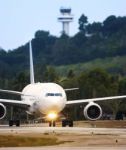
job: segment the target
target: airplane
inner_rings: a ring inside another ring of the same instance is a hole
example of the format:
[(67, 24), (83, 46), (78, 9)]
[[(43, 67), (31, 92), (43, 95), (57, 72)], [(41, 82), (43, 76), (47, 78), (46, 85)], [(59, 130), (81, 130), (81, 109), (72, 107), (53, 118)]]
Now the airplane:
[[(34, 78), (33, 56), (32, 54), (32, 44), (31, 40), (29, 43), (29, 47), (30, 67), (30, 84), (24, 87), (24, 88), (21, 92), (17, 91), (7, 90), (0, 89), (0, 93), (1, 92), (13, 94), (19, 95), (21, 96), (21, 100), (4, 99), (0, 99), (0, 119), (3, 119), (6, 115), (7, 111), (6, 106), (7, 104), (16, 106), (24, 107), (28, 110), (26, 112), (29, 114), (33, 114), (38, 113), (45, 116), (45, 118), (48, 118), (49, 122), (49, 126), (56, 126), (55, 122), (58, 117), (58, 114), (68, 105), (87, 103), (83, 110), (83, 113), (86, 119), (94, 121), (100, 119), (102, 116), (102, 109), (99, 104), (95, 103), (98, 101), (101, 101), (113, 99), (122, 99), (126, 98), (126, 95), (118, 96), (114, 96), (88, 99), (74, 100), (67, 101), (66, 91), (76, 90), (77, 88), (64, 89), (59, 85), (55, 83), (35, 83)], [(64, 127), (68, 125), (68, 126), (72, 127), (74, 122), (70, 119), (67, 119), (67, 118), (62, 120), (62, 126)], [(20, 120), (16, 119), (18, 120), (9, 120), (9, 126), (13, 126), (15, 124), (16, 126), (20, 126)]]

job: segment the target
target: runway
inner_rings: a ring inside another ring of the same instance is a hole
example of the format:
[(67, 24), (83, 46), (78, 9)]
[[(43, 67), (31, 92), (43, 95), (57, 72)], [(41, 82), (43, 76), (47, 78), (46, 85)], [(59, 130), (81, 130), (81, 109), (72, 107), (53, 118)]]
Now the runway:
[(1, 126), (0, 129), (0, 134), (13, 133), (21, 133), (19, 134), (26, 133), (24, 134), (29, 133), (65, 133), (74, 134), (72, 133), (79, 134), (102, 134), (100, 135), (104, 134), (106, 135), (110, 134), (112, 135), (117, 134), (122, 135), (126, 135), (126, 129), (124, 128), (91, 128), (75, 127), (36, 127), (38, 126), (30, 127), (25, 126), (27, 127), (22, 126), (24, 127), (15, 127)]
[[(126, 148), (126, 129), (124, 128), (94, 128), (74, 127), (36, 127), (38, 126), (31, 127), (25, 126), (27, 127), (21, 126), (23, 127), (14, 127), (0, 126), (0, 135), (9, 135), (22, 136), (26, 136), (43, 137), (41, 136), (47, 137), (56, 138), (60, 141), (66, 141), (62, 144), (56, 145), (56, 146), (28, 147), (23, 147), (23, 150), (50, 150), (48, 149), (55, 150), (59, 149), (62, 150), (68, 150), (72, 148), (74, 150), (107, 150), (125, 150)], [(0, 148), (0, 150), (22, 150), (22, 147), (13, 147), (11, 148)]]
[[(90, 147), (72, 147), (72, 149), (73, 150), (126, 150), (126, 147), (125, 146), (119, 147), (111, 147), (113, 146), (109, 147), (92, 147), (88, 146)], [(23, 146), (23, 150), (58, 150), (59, 148), (59, 147), (35, 147), (37, 148), (33, 147), (26, 147), (28, 148), (24, 147)], [(14, 148), (15, 147), (11, 148), (0, 148), (0, 150), (22, 150), (22, 148), (16, 148), (18, 147)], [(60, 147), (60, 149), (61, 150), (70, 150), (71, 148), (71, 147)]]

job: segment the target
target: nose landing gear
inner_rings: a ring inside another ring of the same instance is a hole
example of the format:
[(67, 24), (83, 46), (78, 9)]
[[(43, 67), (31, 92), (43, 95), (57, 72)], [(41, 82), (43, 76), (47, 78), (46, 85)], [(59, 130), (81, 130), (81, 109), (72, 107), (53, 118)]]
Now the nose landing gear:
[(52, 127), (50, 126), (55, 127), (56, 126), (56, 122), (53, 120), (51, 121), (49, 121), (49, 127)]

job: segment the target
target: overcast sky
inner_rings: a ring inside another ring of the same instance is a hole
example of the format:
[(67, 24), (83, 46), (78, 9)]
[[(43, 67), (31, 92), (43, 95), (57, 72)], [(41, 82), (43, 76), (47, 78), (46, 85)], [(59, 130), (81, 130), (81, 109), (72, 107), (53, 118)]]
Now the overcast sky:
[(94, 21), (98, 21), (102, 22), (107, 17), (111, 15), (121, 16), (125, 16), (126, 14), (126, 0), (0, 0), (0, 20), (1, 18), (0, 25), (0, 45), (2, 48), (7, 50), (16, 48), (24, 44), (29, 40), (34, 37), (34, 33), (38, 30), (43, 30), (48, 31), (53, 35), (59, 36), (62, 29), (61, 23), (57, 22), (57, 17), (60, 15), (59, 10), (62, 6), (65, 7), (69, 7), (72, 9), (72, 13), (74, 16), (74, 20), (75, 21), (70, 24), (70, 35), (73, 35), (78, 32), (78, 18), (82, 15), (80, 14), (85, 14), (88, 18), (88, 20), (90, 23)]

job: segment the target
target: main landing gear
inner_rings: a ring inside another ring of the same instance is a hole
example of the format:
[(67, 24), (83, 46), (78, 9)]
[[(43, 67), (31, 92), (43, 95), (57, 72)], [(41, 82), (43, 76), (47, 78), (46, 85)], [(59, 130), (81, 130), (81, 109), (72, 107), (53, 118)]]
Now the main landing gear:
[(65, 126), (73, 127), (73, 120), (65, 119), (63, 120), (62, 121), (62, 127), (67, 127)]
[[(73, 120), (65, 119), (63, 120), (62, 121), (62, 127), (67, 127), (65, 126), (73, 127)], [(55, 127), (56, 126), (56, 122), (54, 121), (49, 121), (49, 127)]]
[(15, 126), (19, 127), (20, 125), (20, 120), (9, 120), (9, 126), (17, 125)]

